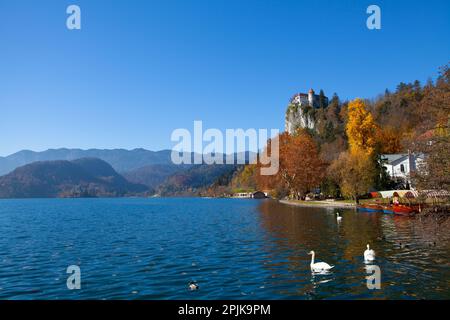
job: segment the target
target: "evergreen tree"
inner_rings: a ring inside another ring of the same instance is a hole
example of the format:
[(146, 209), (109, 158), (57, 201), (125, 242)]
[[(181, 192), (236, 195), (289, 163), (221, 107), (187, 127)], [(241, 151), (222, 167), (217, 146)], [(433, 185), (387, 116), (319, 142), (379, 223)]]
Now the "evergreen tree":
[(321, 88), (319, 95), (319, 107), (322, 108), (322, 109), (327, 107), (324, 91)]

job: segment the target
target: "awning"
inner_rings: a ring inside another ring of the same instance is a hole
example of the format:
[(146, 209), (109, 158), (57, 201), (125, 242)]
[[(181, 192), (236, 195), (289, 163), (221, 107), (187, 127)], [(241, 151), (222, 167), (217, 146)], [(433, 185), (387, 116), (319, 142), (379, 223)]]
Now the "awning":
[(396, 193), (400, 196), (398, 197), (407, 198), (416, 198), (420, 196), (418, 195), (428, 198), (441, 198), (450, 197), (450, 192), (443, 190), (426, 190), (418, 192), (419, 191), (413, 190), (390, 190), (388, 191), (380, 191), (377, 193), (381, 194), (382, 198), (391, 198), (395, 195), (393, 194)]
[(399, 197), (414, 198), (418, 197), (418, 192), (413, 190), (390, 190), (388, 191), (379, 191), (379, 192), (383, 198), (392, 198), (394, 195), (394, 193), (397, 193)]

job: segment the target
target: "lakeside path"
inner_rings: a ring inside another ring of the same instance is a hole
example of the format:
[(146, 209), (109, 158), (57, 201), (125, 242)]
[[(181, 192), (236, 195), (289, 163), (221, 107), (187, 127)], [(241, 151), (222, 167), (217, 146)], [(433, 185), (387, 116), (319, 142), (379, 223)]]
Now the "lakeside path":
[(293, 206), (304, 207), (318, 207), (339, 208), (354, 208), (356, 204), (350, 203), (331, 201), (310, 201), (288, 200), (279, 200), (280, 203)]

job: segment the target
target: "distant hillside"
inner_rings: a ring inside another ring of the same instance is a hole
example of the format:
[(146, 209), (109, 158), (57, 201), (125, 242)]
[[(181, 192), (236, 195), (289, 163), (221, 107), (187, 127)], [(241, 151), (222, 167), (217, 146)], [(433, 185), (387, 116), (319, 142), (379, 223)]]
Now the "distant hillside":
[(199, 191), (208, 187), (215, 183), (224, 176), (232, 175), (237, 170), (238, 166), (234, 165), (205, 165), (195, 165), (188, 169), (174, 174), (169, 177), (157, 188), (157, 192), (162, 196), (185, 195), (198, 195)]
[[(153, 189), (162, 189), (164, 195), (171, 195), (172, 193), (177, 193), (181, 190), (196, 189), (209, 186), (212, 183), (221, 175), (228, 173), (235, 165), (193, 165), (176, 165), (170, 163), (168, 164), (160, 164), (150, 165), (127, 172), (123, 173), (124, 177), (131, 182), (143, 184)], [(257, 157), (255, 153), (246, 152), (243, 156), (247, 164)], [(223, 155), (223, 162), (226, 163), (226, 156)], [(234, 159), (236, 162), (238, 157), (235, 153)]]
[[(69, 149), (64, 148), (60, 149), (51, 149), (41, 152), (37, 152), (26, 150), (20, 151), (6, 157), (0, 157), (0, 176), (8, 173), (21, 166), (39, 161), (46, 161), (65, 160), (70, 161), (82, 158), (97, 158), (107, 162), (119, 173), (131, 172), (144, 167), (150, 167), (144, 170), (152, 170), (153, 165), (159, 165), (165, 171), (175, 169), (171, 160), (171, 150), (153, 151), (142, 149), (127, 150), (123, 149), (91, 149), (87, 150), (77, 149)], [(245, 159), (248, 161), (255, 158), (257, 154), (250, 152), (245, 152)], [(191, 154), (191, 159), (194, 157)], [(166, 168), (164, 165), (168, 165)]]
[(154, 164), (171, 164), (171, 150), (156, 151), (156, 152), (143, 149), (126, 150), (124, 149), (114, 149), (110, 150), (94, 149), (85, 150), (79, 149), (69, 149), (63, 148), (61, 149), (51, 149), (41, 152), (36, 152), (27, 150), (23, 150), (6, 157), (0, 157), (0, 175), (4, 175), (21, 166), (39, 161), (69, 160), (67, 161), (83, 158), (97, 158), (107, 162), (117, 171), (122, 173), (140, 168), (146, 166)]
[(117, 173), (108, 163), (99, 159), (91, 158), (84, 158), (71, 161), (60, 160), (56, 161), (40, 161), (20, 167), (7, 175), (0, 177), (0, 198), (34, 198), (41, 197), (45, 198), (52, 197), (98, 197), (100, 196), (111, 197), (138, 194), (148, 191), (147, 187), (143, 185), (131, 183), (122, 176)]
[[(104, 185), (107, 180), (103, 177), (116, 177), (115, 181), (127, 180), (133, 184), (145, 185), (149, 189), (168, 196), (189, 193), (209, 186), (222, 176), (233, 170), (234, 165), (174, 165), (171, 160), (171, 151), (167, 150), (155, 152), (142, 149), (127, 150), (121, 149), (106, 150), (94, 149), (87, 150), (75, 149), (50, 149), (42, 152), (37, 152), (24, 150), (6, 157), (0, 157), (0, 176), (10, 171), (6, 177), (0, 177), (4, 184), (3, 190), (0, 190), (0, 197), (73, 196), (119, 195), (137, 192), (128, 186), (117, 188)], [(51, 177), (35, 178), (47, 171), (57, 170), (66, 173), (71, 172), (75, 173), (71, 181), (59, 181), (48, 183), (46, 181)], [(256, 153), (247, 152), (243, 155), (247, 163), (256, 158)], [(84, 174), (89, 174), (89, 178), (75, 172), (74, 166), (81, 166)], [(97, 191), (85, 187), (93, 183), (101, 184), (102, 187), (96, 185)], [(108, 167), (96, 165), (92, 159), (106, 163)], [(235, 161), (239, 155), (234, 154)], [(76, 177), (83, 178), (79, 182)], [(90, 181), (91, 177), (98, 179)], [(78, 184), (83, 186), (77, 189)], [(99, 183), (98, 176), (102, 178)], [(191, 157), (193, 162), (193, 153)], [(113, 175), (110, 170), (114, 171)], [(121, 176), (116, 172), (120, 172)]]
[(123, 175), (127, 180), (131, 182), (145, 185), (153, 189), (157, 188), (161, 184), (172, 175), (185, 171), (192, 167), (192, 165), (185, 165), (163, 164), (155, 164), (146, 166), (124, 173)]

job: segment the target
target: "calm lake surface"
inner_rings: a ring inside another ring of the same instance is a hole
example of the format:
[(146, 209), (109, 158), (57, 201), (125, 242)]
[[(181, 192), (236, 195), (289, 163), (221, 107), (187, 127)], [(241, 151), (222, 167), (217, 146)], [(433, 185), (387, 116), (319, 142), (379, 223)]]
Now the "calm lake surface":
[[(270, 200), (196, 199), (156, 199), (64, 199), (0, 200), (0, 299), (446, 299), (450, 298), (450, 234), (448, 226), (427, 221), (340, 209), (344, 221), (337, 224), (334, 209), (289, 207)], [(362, 255), (368, 242), (378, 254), (375, 263), (381, 270), (381, 290), (369, 290), (366, 285), (366, 270)], [(329, 275), (311, 275), (309, 250), (315, 250), (317, 261), (323, 261), (336, 266)], [(78, 265), (81, 269), (81, 290), (67, 290), (68, 265)], [(190, 292), (187, 287), (190, 281), (195, 281), (201, 288)]]

